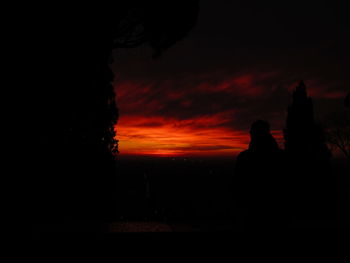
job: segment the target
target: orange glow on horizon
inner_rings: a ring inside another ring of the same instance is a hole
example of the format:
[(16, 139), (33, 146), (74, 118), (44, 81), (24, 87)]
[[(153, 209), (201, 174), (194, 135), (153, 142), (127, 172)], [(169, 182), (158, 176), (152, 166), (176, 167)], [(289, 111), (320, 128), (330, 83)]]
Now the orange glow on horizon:
[[(236, 74), (232, 76), (202, 75), (173, 80), (168, 79), (157, 81), (144, 79), (138, 80), (118, 80), (116, 87), (117, 100), (120, 111), (120, 116), (116, 128), (120, 155), (175, 156), (234, 156), (248, 148), (250, 139), (249, 131), (250, 125), (255, 119), (267, 119), (271, 116), (275, 118), (276, 114), (271, 115), (270, 109), (265, 113), (263, 108), (257, 103), (257, 98), (270, 99), (272, 88), (263, 82), (278, 74), (275, 72)], [(282, 131), (274, 130), (271, 132), (282, 147)], [(251, 117), (255, 113), (255, 118)]]
[[(117, 137), (119, 140), (119, 150), (121, 155), (141, 155), (165, 157), (188, 156), (234, 156), (247, 148), (250, 140), (248, 132), (236, 131), (230, 129), (226, 127), (214, 126), (208, 124), (218, 122), (215, 116), (206, 118), (199, 118), (192, 120), (178, 120), (155, 117), (146, 118), (125, 116), (125, 118), (120, 118), (117, 127)], [(278, 141), (281, 137), (279, 131), (272, 131), (275, 137)], [(208, 122), (206, 128), (204, 123)]]

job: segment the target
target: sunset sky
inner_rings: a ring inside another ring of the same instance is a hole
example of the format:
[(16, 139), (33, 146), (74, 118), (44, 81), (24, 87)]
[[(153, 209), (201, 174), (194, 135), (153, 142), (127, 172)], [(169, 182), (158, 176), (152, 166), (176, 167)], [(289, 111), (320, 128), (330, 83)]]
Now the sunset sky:
[(201, 8), (197, 25), (186, 38), (165, 52), (160, 59), (151, 59), (152, 51), (146, 46), (128, 50), (116, 50), (113, 68), (116, 75), (115, 87), (120, 115), (117, 127), (120, 155), (190, 156), (234, 156), (248, 146), (250, 124), (257, 119), (264, 119), (270, 122), (273, 134), (283, 147), (283, 141), (281, 131), (284, 127), (287, 107), (291, 101), (291, 93), (301, 78), (305, 80), (310, 95), (314, 101), (316, 120), (323, 120), (330, 112), (342, 110), (345, 94), (350, 90), (349, 59), (350, 34), (343, 8), (318, 2), (306, 4), (300, 1), (293, 1), (294, 5), (284, 3), (263, 5), (257, 1), (208, 1), (201, 1)]

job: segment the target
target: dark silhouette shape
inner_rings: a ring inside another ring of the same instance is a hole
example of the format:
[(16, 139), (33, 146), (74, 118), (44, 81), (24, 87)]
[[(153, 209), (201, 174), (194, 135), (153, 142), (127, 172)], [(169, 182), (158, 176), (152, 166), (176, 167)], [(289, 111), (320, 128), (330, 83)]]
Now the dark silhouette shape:
[(31, 216), (29, 220), (36, 229), (48, 223), (64, 226), (67, 231), (78, 228), (74, 222), (86, 221), (87, 226), (82, 226), (81, 230), (101, 231), (100, 223), (112, 220), (115, 216), (116, 169), (114, 155), (118, 152), (115, 130), (118, 114), (112, 82), (114, 77), (109, 65), (112, 61), (112, 52), (114, 48), (129, 48), (148, 43), (158, 55), (164, 50), (183, 38), (194, 25), (198, 11), (198, 1), (170, 1), (163, 3), (156, 1), (148, 1), (144, 3), (137, 1), (119, 1), (112, 4), (75, 6), (55, 8), (55, 13), (46, 10), (23, 26), (23, 30), (30, 41), (25, 42), (29, 57), (25, 60), (32, 64), (26, 70), (27, 75), (22, 78), (27, 80), (22, 96), (27, 98), (28, 105), (23, 124), (27, 131), (25, 143), (21, 146), (29, 152), (24, 161), (21, 182), (25, 186), (21, 193), (22, 199), (26, 204), (23, 214)]
[(321, 125), (317, 124), (314, 120), (312, 99), (308, 97), (305, 84), (302, 80), (294, 91), (292, 104), (288, 108), (288, 114), (286, 124), (286, 129), (284, 130), (285, 148), (289, 161), (288, 171), (291, 171), (291, 185), (294, 190), (292, 198), (295, 215), (300, 219), (319, 219), (327, 215), (334, 215), (334, 211), (331, 211), (333, 190), (332, 188), (334, 184), (331, 174), (330, 160), (331, 154), (326, 144), (326, 137)]
[(344, 103), (345, 105), (346, 106), (350, 108), (350, 92), (345, 99)]
[(153, 57), (159, 57), (163, 51), (167, 49), (186, 36), (191, 28), (193, 28), (196, 22), (199, 8), (198, 1), (177, 1), (173, 0), (165, 2), (157, 1), (137, 2), (137, 4), (133, 1), (125, 1), (122, 6), (118, 28), (115, 32), (114, 45), (115, 48), (131, 48), (139, 46), (147, 42), (155, 51)]
[(249, 150), (254, 151), (261, 151), (261, 150), (269, 152), (274, 152), (279, 150), (278, 144), (277, 143), (273, 137), (270, 132), (270, 128), (269, 123), (261, 120), (258, 120), (252, 124), (251, 131), (250, 129), (251, 141), (249, 146)]
[(278, 145), (271, 134), (269, 125), (266, 121), (258, 120), (252, 124), (250, 132), (251, 138), (249, 149), (240, 153), (237, 157), (235, 171), (235, 180), (234, 180), (237, 199), (238, 212), (243, 214), (244, 218), (244, 225), (245, 229), (255, 228), (259, 229), (274, 229), (282, 227), (286, 225), (286, 209), (288, 206), (287, 198), (288, 194), (286, 182), (286, 177), (284, 169), (286, 160), (283, 150), (279, 149)]
[(293, 102), (288, 108), (288, 112), (286, 124), (286, 129), (284, 130), (285, 144), (285, 150), (290, 154), (300, 159), (310, 158), (328, 164), (331, 156), (326, 144), (324, 133), (321, 126), (315, 123), (314, 118), (312, 99), (307, 96), (306, 86), (302, 80), (296, 88), (293, 94)]

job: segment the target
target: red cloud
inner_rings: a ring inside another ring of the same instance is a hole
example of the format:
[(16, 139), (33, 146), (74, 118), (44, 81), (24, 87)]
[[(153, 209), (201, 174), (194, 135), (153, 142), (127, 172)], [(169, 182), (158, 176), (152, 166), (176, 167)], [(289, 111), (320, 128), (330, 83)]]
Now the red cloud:
[[(150, 81), (144, 80), (119, 80), (116, 84), (116, 90), (118, 106), (120, 110), (120, 117), (117, 127), (117, 138), (120, 142), (120, 154), (151, 155), (234, 155), (248, 147), (249, 141), (249, 126), (257, 117), (273, 122), (273, 126), (283, 129), (285, 119), (283, 115), (290, 101), (288, 90), (294, 89), (296, 85), (279, 86), (280, 73), (272, 71), (270, 72), (262, 72), (235, 74), (224, 72), (165, 80)], [(331, 91), (324, 85), (307, 80), (310, 95), (316, 97), (338, 98), (343, 96), (342, 92), (338, 90)], [(283, 136), (279, 129), (271, 132), (283, 148)]]
[[(245, 73), (240, 75), (229, 77), (225, 77), (221, 80), (215, 83), (209, 81), (200, 83), (196, 88), (199, 92), (223, 92), (238, 95), (242, 97), (253, 97), (262, 95), (266, 92), (270, 92), (272, 87), (270, 86), (262, 85), (262, 81), (263, 82), (269, 79), (278, 73), (272, 72), (265, 73)], [(212, 76), (208, 76), (209, 79)]]
[[(233, 131), (226, 128), (221, 128), (215, 127), (216, 118), (201, 118), (190, 120), (182, 121), (170, 119), (158, 118), (125, 117), (120, 119), (118, 126), (118, 138), (120, 141), (120, 151), (122, 154), (145, 155), (184, 155), (188, 156), (199, 155), (232, 155), (240, 151), (245, 148), (248, 140), (247, 134), (239, 131)], [(203, 124), (213, 127), (203, 128)], [(152, 123), (155, 125), (148, 125)]]
[[(154, 117), (126, 116), (120, 118), (118, 125), (118, 138), (120, 141), (120, 151), (122, 154), (137, 155), (161, 155), (165, 156), (176, 155), (194, 156), (203, 155), (221, 155), (232, 156), (247, 148), (249, 141), (249, 133), (245, 131), (236, 131), (226, 127), (220, 127), (219, 124), (226, 121), (226, 114), (221, 113), (213, 116), (205, 116), (189, 120), (178, 120), (170, 118)], [(283, 137), (279, 131), (274, 131), (275, 136), (278, 140)]]

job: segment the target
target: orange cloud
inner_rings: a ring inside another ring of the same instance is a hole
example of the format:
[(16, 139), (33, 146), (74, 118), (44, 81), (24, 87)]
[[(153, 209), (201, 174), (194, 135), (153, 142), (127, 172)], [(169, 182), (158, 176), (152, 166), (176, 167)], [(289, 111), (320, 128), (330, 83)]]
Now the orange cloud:
[[(278, 73), (272, 72), (234, 74), (229, 76), (204, 75), (187, 77), (171, 80), (149, 80), (145, 79), (119, 80), (116, 84), (116, 90), (118, 106), (120, 110), (120, 118), (116, 127), (120, 153), (124, 155), (195, 156), (201, 155), (212, 156), (233, 156), (248, 148), (249, 142), (249, 126), (257, 117), (271, 121), (279, 120), (281, 114), (275, 111), (276, 104), (279, 100), (273, 97), (275, 88), (270, 84), (271, 80)], [(283, 139), (280, 131), (272, 131), (281, 146)]]
[[(152, 117), (149, 118), (137, 116), (131, 117), (126, 116), (121, 118), (118, 125), (118, 138), (120, 142), (119, 147), (121, 154), (126, 155), (146, 155), (169, 156), (232, 156), (236, 155), (241, 151), (247, 148), (249, 141), (249, 133), (240, 131), (235, 131), (225, 127), (220, 127), (216, 126), (220, 117), (214, 116), (182, 121), (168, 118)], [(280, 132), (274, 132), (276, 138), (281, 137)]]
[[(247, 134), (240, 132), (234, 132), (224, 128), (211, 127), (207, 128), (199, 128), (195, 125), (191, 126), (197, 120), (183, 121), (176, 121), (169, 119), (149, 118), (129, 118), (120, 118), (118, 126), (118, 138), (120, 141), (119, 147), (122, 154), (142, 155), (184, 155), (188, 156), (199, 155), (233, 155), (245, 148), (248, 140)], [(198, 119), (198, 123), (207, 123), (208, 119)]]

